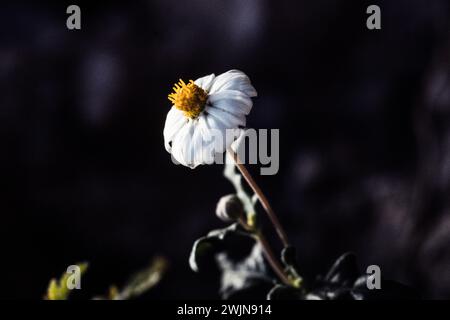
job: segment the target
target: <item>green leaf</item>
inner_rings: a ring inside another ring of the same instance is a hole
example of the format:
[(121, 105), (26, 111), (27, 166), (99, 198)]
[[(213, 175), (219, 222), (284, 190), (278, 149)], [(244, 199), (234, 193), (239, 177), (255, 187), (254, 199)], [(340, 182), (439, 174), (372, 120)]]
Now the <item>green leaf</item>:
[(277, 284), (270, 290), (267, 296), (268, 301), (269, 300), (300, 300), (304, 299), (303, 292), (300, 290), (289, 286), (278, 284)]
[(220, 293), (224, 299), (253, 297), (258, 298), (257, 294), (261, 295), (260, 298), (264, 298), (267, 293), (273, 285), (273, 280), (265, 263), (260, 244), (256, 242), (252, 234), (244, 230), (239, 224), (236, 223), (226, 228), (212, 231), (206, 236), (199, 239), (195, 242), (189, 259), (190, 267), (197, 272), (207, 271), (206, 274), (210, 276), (214, 275), (213, 280), (220, 279)]
[[(66, 272), (58, 280), (54, 278), (50, 280), (45, 298), (47, 300), (67, 300), (72, 290), (68, 289), (67, 282), (71, 274)], [(76, 264), (80, 269), (80, 275), (83, 275), (86, 271), (88, 267), (88, 263), (80, 263)]]
[(110, 289), (110, 298), (114, 300), (127, 300), (141, 295), (147, 291), (154, 287), (160, 282), (168, 267), (168, 261), (163, 257), (158, 256), (154, 258), (150, 265), (146, 268), (140, 271), (130, 278), (130, 280), (128, 281), (120, 292), (112, 287), (113, 290)]
[(168, 263), (167, 259), (161, 256), (156, 256), (148, 266), (135, 274), (128, 280), (121, 290), (115, 285), (110, 286), (108, 292), (105, 296), (97, 296), (92, 299), (96, 300), (127, 300), (135, 298), (143, 294), (157, 285), (161, 280), (168, 268)]
[[(215, 257), (216, 254), (226, 251), (234, 252), (235, 255), (239, 255), (239, 251), (244, 251), (244, 257), (250, 250), (254, 243), (253, 237), (241, 227), (237, 222), (225, 228), (210, 231), (207, 236), (201, 238), (195, 241), (189, 258), (189, 263), (192, 270), (198, 272), (204, 269), (217, 269), (217, 263)], [(232, 242), (235, 246), (234, 250), (227, 250), (227, 248)]]

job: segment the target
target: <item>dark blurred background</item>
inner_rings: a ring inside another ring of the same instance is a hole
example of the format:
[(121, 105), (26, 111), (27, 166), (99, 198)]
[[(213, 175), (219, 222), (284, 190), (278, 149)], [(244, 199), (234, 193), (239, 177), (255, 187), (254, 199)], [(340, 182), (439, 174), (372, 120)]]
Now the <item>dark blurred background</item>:
[[(281, 169), (276, 176), (257, 176), (297, 248), (303, 275), (310, 277), (325, 272), (339, 255), (346, 251), (355, 251), (362, 271), (370, 264), (380, 265), (383, 276), (414, 286), (427, 298), (450, 298), (450, 3), (446, 0), (349, 1), (343, 0), (292, 1), (246, 0), (153, 0), (116, 2), (112, 1), (3, 1), (0, 5), (0, 116), (2, 201), (0, 200), (1, 298), (41, 299), (50, 278), (60, 275), (71, 263), (90, 261), (90, 267), (78, 297), (104, 293), (110, 283), (122, 284), (131, 273), (145, 266), (158, 253), (170, 260), (170, 269), (159, 286), (145, 296), (149, 298), (218, 298), (216, 285), (189, 270), (188, 257), (194, 240), (222, 224), (213, 214), (219, 197), (234, 190), (224, 178), (221, 165), (199, 167), (195, 170), (173, 165), (163, 146), (162, 129), (170, 106), (167, 96), (174, 82), (237, 68), (247, 73), (260, 94), (248, 119), (249, 128), (280, 128)], [(66, 30), (66, 8), (70, 3), (81, 6), (81, 31)], [(382, 30), (366, 29), (366, 7), (371, 4), (380, 5)], [(257, 175), (258, 166), (249, 167)]]

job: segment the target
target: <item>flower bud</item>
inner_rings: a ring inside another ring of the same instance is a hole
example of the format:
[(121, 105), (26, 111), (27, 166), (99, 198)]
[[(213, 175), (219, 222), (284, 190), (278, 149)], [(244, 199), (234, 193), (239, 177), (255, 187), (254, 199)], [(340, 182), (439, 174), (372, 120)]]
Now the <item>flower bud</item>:
[(216, 208), (216, 214), (218, 218), (225, 222), (235, 221), (239, 218), (244, 216), (244, 208), (242, 203), (238, 196), (234, 194), (230, 194), (222, 197), (219, 201)]

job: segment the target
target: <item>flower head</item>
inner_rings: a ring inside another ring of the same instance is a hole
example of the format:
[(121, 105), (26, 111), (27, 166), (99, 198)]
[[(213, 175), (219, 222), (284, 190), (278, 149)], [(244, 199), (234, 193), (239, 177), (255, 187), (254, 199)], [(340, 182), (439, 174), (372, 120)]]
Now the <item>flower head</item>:
[(168, 98), (173, 104), (175, 108), (184, 112), (184, 115), (189, 118), (194, 119), (198, 117), (200, 113), (204, 110), (207, 101), (208, 93), (200, 87), (195, 84), (191, 79), (187, 85), (181, 78), (178, 83), (173, 87), (174, 93), (169, 94)]
[(163, 133), (166, 150), (179, 162), (184, 165), (193, 168), (201, 164), (212, 163), (216, 153), (223, 153), (234, 142), (236, 135), (228, 135), (226, 130), (239, 130), (246, 126), (246, 117), (249, 113), (253, 105), (251, 98), (258, 95), (249, 79), (242, 71), (232, 70), (217, 76), (212, 74), (187, 83), (181, 80), (174, 86), (173, 91), (168, 97), (173, 105), (167, 116)]

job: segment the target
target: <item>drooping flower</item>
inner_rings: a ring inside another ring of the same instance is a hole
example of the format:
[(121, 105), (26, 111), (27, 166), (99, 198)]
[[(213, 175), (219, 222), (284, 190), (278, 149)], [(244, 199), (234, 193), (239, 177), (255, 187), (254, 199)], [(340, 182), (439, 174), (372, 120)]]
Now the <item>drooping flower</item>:
[(231, 70), (216, 77), (212, 74), (187, 83), (181, 80), (173, 88), (174, 92), (168, 96), (173, 105), (167, 116), (163, 133), (166, 150), (181, 164), (193, 168), (201, 164), (213, 163), (215, 153), (223, 153), (235, 140), (238, 134), (229, 135), (229, 131), (244, 128), (246, 124), (246, 117), (253, 106), (252, 97), (258, 96), (247, 75), (237, 70)]

